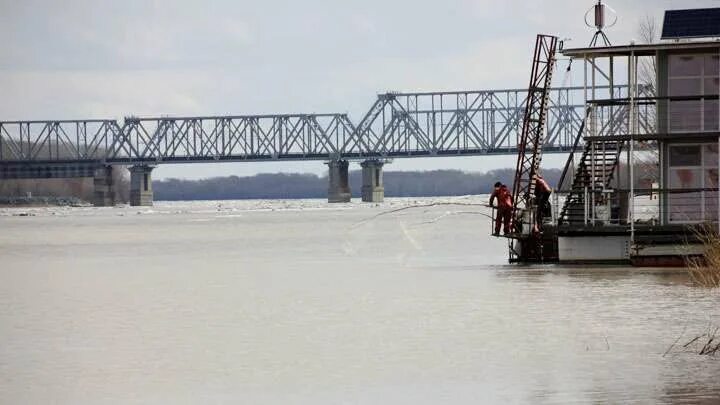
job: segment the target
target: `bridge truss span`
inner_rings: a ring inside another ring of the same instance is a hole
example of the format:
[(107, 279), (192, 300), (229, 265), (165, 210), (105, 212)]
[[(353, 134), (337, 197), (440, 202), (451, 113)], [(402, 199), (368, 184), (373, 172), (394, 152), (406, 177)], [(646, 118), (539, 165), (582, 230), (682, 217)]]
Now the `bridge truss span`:
[(108, 162), (121, 162), (130, 161), (134, 163), (151, 162), (183, 163), (202, 161), (249, 161), (326, 159), (342, 155), (342, 147), (353, 136), (355, 128), (346, 114), (296, 114), (292, 115), (265, 115), (198, 117), (127, 118), (124, 123), (119, 141), (108, 158)]
[[(512, 89), (508, 90), (402, 93), (387, 93), (379, 95), (376, 102), (358, 125), (358, 142), (363, 154), (387, 157), (500, 154), (514, 154), (517, 150), (517, 144), (521, 127), (527, 90)], [(582, 87), (568, 87), (551, 90), (547, 144), (549, 151), (564, 151), (571, 145), (583, 119), (582, 104), (573, 104), (572, 99), (581, 99)]]
[(79, 161), (102, 160), (107, 157), (113, 146), (121, 137), (121, 129), (116, 120), (106, 119), (97, 119), (93, 120), (63, 120), (41, 121), (6, 121), (0, 122), (0, 161), (19, 162), (48, 161)]
[[(121, 121), (109, 119), (91, 120), (0, 121), (0, 164), (16, 164), (92, 162), (107, 164), (148, 164), (235, 161), (320, 160), (404, 158), (409, 157), (502, 154), (516, 154), (527, 90), (497, 90), (400, 93), (380, 93), (370, 109), (356, 126), (346, 114), (290, 114), (146, 118), (128, 117)], [(580, 86), (550, 89), (545, 152), (562, 152), (571, 148), (584, 116), (583, 90)]]

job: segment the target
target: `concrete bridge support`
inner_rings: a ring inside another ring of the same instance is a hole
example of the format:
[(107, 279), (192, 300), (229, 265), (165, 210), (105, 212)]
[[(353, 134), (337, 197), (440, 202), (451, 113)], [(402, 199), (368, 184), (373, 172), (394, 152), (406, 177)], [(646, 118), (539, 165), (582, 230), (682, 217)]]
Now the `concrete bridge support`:
[(326, 164), (328, 164), (329, 172), (328, 203), (345, 203), (351, 201), (351, 192), (349, 184), (348, 168), (349, 166), (348, 161), (344, 160), (332, 160)]
[(384, 164), (384, 162), (377, 160), (367, 160), (361, 163), (362, 169), (362, 202), (384, 202), (384, 192), (382, 168)]
[(130, 206), (153, 206), (153, 197), (151, 171), (155, 168), (151, 166), (132, 166), (130, 169), (131, 178), (130, 185)]
[(115, 206), (116, 188), (113, 179), (113, 166), (102, 166), (95, 169), (93, 181), (94, 186), (93, 205), (97, 207)]

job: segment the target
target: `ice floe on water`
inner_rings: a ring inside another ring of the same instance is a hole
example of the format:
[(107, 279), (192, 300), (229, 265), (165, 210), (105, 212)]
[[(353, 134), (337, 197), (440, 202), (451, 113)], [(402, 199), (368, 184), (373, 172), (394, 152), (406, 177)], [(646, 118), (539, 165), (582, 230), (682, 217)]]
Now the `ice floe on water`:
[(348, 203), (329, 203), (324, 199), (268, 200), (233, 200), (211, 201), (156, 201), (153, 207), (135, 207), (124, 204), (110, 207), (76, 206), (6, 207), (0, 208), (0, 217), (67, 216), (117, 216), (140, 215), (205, 215), (209, 214), (225, 217), (238, 217), (245, 213), (324, 211), (363, 210), (373, 211), (380, 210), (389, 210), (411, 206), (423, 206), (436, 203), (445, 204), (481, 204), (487, 201), (487, 195), (470, 195), (453, 197), (416, 197), (386, 198), (384, 202), (378, 203), (365, 203), (356, 198)]

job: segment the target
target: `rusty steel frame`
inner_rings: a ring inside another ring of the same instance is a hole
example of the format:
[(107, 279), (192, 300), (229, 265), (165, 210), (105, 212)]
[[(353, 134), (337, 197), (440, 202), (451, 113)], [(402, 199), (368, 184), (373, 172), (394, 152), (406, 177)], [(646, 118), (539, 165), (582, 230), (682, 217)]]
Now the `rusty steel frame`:
[[(540, 167), (546, 135), (547, 114), (549, 102), (549, 97), (558, 39), (556, 36), (538, 35), (535, 48), (526, 104), (520, 141), (518, 143), (518, 155), (515, 178), (513, 186), (513, 215), (516, 227), (521, 223), (518, 218), (520, 213), (524, 210), (533, 208), (533, 202), (536, 177)], [(581, 126), (581, 119), (577, 124)]]

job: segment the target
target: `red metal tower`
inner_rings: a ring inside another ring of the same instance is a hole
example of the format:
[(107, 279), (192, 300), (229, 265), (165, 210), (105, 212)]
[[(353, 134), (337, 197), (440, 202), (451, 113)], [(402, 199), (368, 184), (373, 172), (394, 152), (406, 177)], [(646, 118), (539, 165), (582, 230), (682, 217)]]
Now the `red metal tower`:
[(537, 35), (532, 69), (521, 134), (521, 138), (518, 143), (518, 157), (513, 188), (513, 216), (515, 233), (514, 237), (521, 240), (532, 233), (535, 180), (540, 166), (542, 155), (542, 148), (545, 141), (546, 118), (549, 94), (549, 89), (551, 84), (558, 38), (554, 36), (544, 35)]

